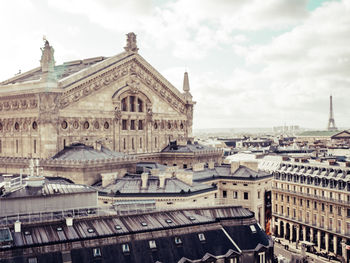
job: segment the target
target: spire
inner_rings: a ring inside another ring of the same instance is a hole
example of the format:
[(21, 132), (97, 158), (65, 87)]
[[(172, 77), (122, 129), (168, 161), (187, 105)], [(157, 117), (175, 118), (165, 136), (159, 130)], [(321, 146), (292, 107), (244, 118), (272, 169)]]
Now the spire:
[(44, 37), (44, 41), (45, 43), (43, 48), (41, 48), (42, 54), (40, 62), (41, 62), (41, 68), (43, 73), (49, 72), (53, 72), (54, 70), (55, 63), (54, 56), (54, 50), (52, 46), (50, 46), (49, 42)]
[(125, 48), (124, 46), (125, 51), (130, 52), (136, 52), (136, 54), (138, 50), (136, 38), (136, 34), (132, 32), (131, 32), (126, 35), (127, 37), (127, 43)]
[(335, 125), (334, 115), (333, 111), (332, 96), (331, 94), (330, 97), (330, 111), (328, 125), (328, 130), (332, 131), (333, 130), (337, 130), (336, 126)]
[(192, 99), (192, 94), (191, 96), (189, 82), (188, 74), (186, 71), (184, 74), (183, 89), (185, 97), (186, 98), (190, 100)]

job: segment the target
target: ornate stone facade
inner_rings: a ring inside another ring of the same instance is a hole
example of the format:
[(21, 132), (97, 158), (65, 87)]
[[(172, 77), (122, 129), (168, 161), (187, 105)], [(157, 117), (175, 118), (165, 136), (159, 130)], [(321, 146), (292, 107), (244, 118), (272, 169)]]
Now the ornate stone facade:
[(186, 86), (184, 80), (184, 93), (180, 92), (137, 53), (136, 37), (135, 33), (129, 33), (124, 53), (108, 58), (101, 57), (69, 62), (58, 66), (54, 66), (53, 48), (46, 39), (42, 53), (41, 66), (28, 72), (19, 75), (0, 83), (0, 156), (19, 157), (50, 158), (66, 146), (75, 143), (83, 143), (87, 145), (95, 145), (97, 141), (111, 150), (128, 153), (146, 153), (159, 152), (173, 139), (191, 137), (192, 130), (194, 102), (189, 92), (188, 77), (186, 73)]

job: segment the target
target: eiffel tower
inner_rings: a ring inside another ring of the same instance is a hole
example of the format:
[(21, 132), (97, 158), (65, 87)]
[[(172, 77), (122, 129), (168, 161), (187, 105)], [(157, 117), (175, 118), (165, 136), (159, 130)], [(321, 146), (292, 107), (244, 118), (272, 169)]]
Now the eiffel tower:
[(333, 131), (337, 130), (336, 125), (335, 127), (335, 123), (333, 111), (332, 99), (332, 95), (330, 95), (330, 112), (328, 124), (328, 129), (329, 131)]

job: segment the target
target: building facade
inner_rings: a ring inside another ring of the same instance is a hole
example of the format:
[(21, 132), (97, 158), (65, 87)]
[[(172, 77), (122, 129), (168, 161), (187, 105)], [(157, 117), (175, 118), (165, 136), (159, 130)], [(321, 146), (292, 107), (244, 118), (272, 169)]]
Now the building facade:
[(81, 143), (94, 146), (97, 142), (114, 151), (128, 153), (145, 153), (160, 152), (172, 139), (192, 137), (193, 109), (194, 103), (189, 90), (188, 74), (185, 74), (183, 92), (178, 90), (138, 54), (135, 34), (130, 32), (127, 36), (127, 44), (124, 52), (110, 58), (102, 57), (73, 61), (56, 66), (53, 47), (46, 41), (42, 50), (41, 65), (37, 68), (21, 74), (0, 83), (0, 156), (13, 157), (46, 158), (52, 157), (66, 146), (76, 143)]
[(275, 235), (285, 238), (294, 242), (307, 241), (314, 243), (318, 251), (327, 251), (349, 260), (349, 253), (347, 248), (350, 243), (350, 169), (344, 165), (341, 165), (334, 162), (315, 162), (309, 161), (302, 163), (283, 161), (280, 166), (274, 173), (274, 177), (272, 190), (273, 228)]

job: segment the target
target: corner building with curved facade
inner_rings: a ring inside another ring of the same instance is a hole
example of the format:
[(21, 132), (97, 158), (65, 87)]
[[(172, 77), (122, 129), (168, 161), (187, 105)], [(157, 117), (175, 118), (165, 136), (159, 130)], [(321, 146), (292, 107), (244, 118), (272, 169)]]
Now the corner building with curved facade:
[(130, 32), (127, 36), (127, 42), (124, 52), (110, 58), (102, 57), (72, 61), (56, 66), (54, 58), (54, 50), (47, 40), (42, 50), (41, 65), (30, 71), (20, 74), (0, 83), (0, 156), (5, 157), (50, 158), (66, 146), (77, 143), (93, 146), (102, 145), (112, 150), (131, 154), (158, 152), (168, 145), (169, 140), (184, 139), (192, 136), (193, 109), (194, 103), (189, 91), (188, 76), (185, 72), (183, 92), (178, 90), (138, 54), (135, 34)]

